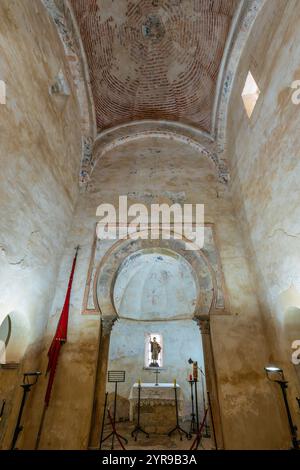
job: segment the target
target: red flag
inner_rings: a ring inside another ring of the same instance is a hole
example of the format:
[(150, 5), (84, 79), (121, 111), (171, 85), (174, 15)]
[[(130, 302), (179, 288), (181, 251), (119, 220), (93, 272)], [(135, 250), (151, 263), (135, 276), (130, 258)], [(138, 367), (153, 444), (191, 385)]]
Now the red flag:
[(51, 393), (53, 383), (58, 360), (59, 355), (62, 345), (66, 342), (67, 338), (67, 334), (69, 311), (69, 307), (72, 285), (76, 262), (77, 258), (78, 249), (77, 247), (73, 263), (70, 277), (67, 291), (65, 301), (60, 318), (58, 324), (55, 335), (50, 346), (48, 353), (49, 360), (48, 362), (47, 373), (50, 372), (47, 389), (45, 396), (45, 405), (48, 406), (49, 404)]

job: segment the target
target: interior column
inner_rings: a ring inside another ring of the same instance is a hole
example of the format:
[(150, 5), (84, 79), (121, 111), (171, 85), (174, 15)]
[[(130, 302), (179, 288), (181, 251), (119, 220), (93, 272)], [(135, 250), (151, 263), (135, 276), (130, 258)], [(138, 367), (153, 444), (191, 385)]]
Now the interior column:
[(91, 424), (89, 442), (89, 448), (99, 448), (99, 443), (102, 424), (106, 389), (108, 360), (109, 354), (110, 337), (115, 318), (103, 318), (101, 321), (101, 328), (99, 342), (99, 347), (97, 365), (96, 379), (95, 382), (93, 410)]
[(201, 331), (203, 350), (205, 369), (206, 387), (209, 394), (211, 409), (209, 409), (211, 429), (210, 428), (212, 440), (214, 437), (214, 431), (215, 433), (216, 443), (218, 450), (223, 449), (223, 434), (222, 430), (218, 394), (216, 378), (215, 367), (212, 344), (209, 319), (201, 320), (198, 319), (197, 322)]

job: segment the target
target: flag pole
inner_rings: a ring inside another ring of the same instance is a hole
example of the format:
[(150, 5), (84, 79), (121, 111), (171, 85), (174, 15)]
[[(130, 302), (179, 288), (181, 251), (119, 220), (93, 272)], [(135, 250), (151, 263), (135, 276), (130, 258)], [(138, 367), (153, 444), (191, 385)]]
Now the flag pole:
[(74, 274), (78, 252), (81, 247), (77, 246), (75, 256), (73, 260), (72, 268), (70, 276), (66, 295), (64, 304), (54, 337), (51, 343), (48, 353), (48, 363), (46, 375), (49, 373), (48, 383), (45, 396), (43, 410), (35, 445), (35, 450), (38, 450), (42, 433), (45, 418), (50, 399), (56, 368), (61, 347), (67, 340), (67, 334), (69, 310), (70, 298)]
[(37, 436), (34, 450), (38, 450), (39, 448), (40, 441), (43, 427), (45, 418), (45, 414), (46, 414), (47, 407), (46, 403), (44, 403), (42, 415), (40, 422), (39, 428)]

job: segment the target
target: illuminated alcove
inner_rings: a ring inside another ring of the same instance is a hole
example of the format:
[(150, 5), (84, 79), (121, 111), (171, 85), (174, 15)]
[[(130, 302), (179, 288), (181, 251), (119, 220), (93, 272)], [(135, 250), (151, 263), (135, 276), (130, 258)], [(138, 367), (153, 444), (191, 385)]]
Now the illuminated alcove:
[[(193, 268), (181, 255), (170, 250), (162, 249), (145, 249), (130, 255), (121, 265), (116, 276), (113, 291), (114, 304), (119, 317), (112, 330), (110, 341), (108, 370), (126, 370), (126, 383), (119, 385), (119, 394), (123, 397), (121, 410), (123, 414), (123, 419), (127, 418), (129, 406), (126, 402), (129, 396), (132, 385), (140, 379), (144, 383), (155, 383), (155, 369), (147, 365), (147, 354), (149, 350), (149, 337), (156, 336), (161, 345), (161, 365), (159, 377), (159, 382), (172, 383), (175, 378), (182, 389), (184, 400), (184, 416), (188, 417), (190, 412), (190, 403), (189, 399), (190, 387), (187, 380), (191, 370), (191, 366), (187, 361), (191, 357), (204, 369), (201, 336), (198, 325), (193, 318), (199, 290)], [(113, 386), (108, 384), (107, 392), (113, 393)]]

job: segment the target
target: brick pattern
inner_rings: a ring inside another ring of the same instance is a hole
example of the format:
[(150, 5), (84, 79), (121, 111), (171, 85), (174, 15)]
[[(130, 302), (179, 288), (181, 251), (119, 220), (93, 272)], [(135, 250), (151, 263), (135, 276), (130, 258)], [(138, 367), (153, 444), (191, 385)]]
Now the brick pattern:
[(192, 124), (208, 132), (211, 128), (211, 117), (217, 77), (232, 17), (239, 0), (71, 0), (78, 23), (86, 52), (95, 104), (98, 130), (133, 120), (146, 119), (166, 119)]

